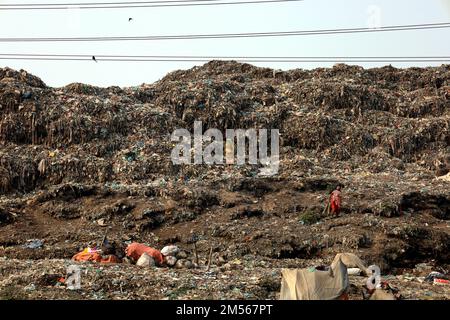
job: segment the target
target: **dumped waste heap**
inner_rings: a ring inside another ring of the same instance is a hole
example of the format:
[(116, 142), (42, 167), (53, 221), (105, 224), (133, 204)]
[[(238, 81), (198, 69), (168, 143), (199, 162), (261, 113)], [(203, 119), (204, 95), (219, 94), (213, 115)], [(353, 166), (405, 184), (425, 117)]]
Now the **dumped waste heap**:
[[(49, 87), (40, 79), (22, 70), (0, 68), (0, 256), (22, 259), (68, 259), (85, 246), (102, 238), (106, 227), (115, 241), (141, 241), (158, 248), (173, 243), (190, 250), (189, 240), (193, 233), (199, 235), (198, 253), (206, 259), (212, 246), (213, 266), (228, 270), (243, 268), (241, 260), (253, 262), (248, 267), (282, 268), (320, 259), (330, 262), (337, 252), (351, 251), (394, 275), (423, 262), (431, 263), (443, 273), (448, 272), (450, 257), (450, 64), (439, 67), (399, 69), (390, 66), (373, 69), (338, 64), (329, 69), (278, 71), (230, 61), (212, 61), (202, 66), (173, 72), (156, 83), (127, 88), (111, 87), (103, 88), (77, 83), (58, 88)], [(274, 177), (261, 177), (259, 165), (173, 165), (170, 157), (173, 146), (170, 136), (177, 127), (193, 131), (194, 121), (202, 121), (203, 128), (232, 129), (266, 128), (280, 130), (280, 171)], [(334, 220), (325, 217), (324, 211), (329, 193), (338, 183), (343, 185), (343, 216)], [(31, 239), (45, 239), (41, 250), (26, 249), (21, 246)]]

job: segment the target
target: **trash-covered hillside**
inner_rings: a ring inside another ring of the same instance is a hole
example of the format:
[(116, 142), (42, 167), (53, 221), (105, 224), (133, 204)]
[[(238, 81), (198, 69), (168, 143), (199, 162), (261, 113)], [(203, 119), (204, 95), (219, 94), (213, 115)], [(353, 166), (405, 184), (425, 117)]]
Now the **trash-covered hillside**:
[[(449, 280), (450, 263), (450, 64), (439, 67), (399, 69), (389, 66), (373, 69), (339, 64), (327, 69), (279, 71), (230, 61), (212, 61), (202, 66), (173, 72), (157, 82), (128, 88), (113, 87), (101, 88), (75, 82), (60, 88), (48, 87), (40, 78), (23, 71), (0, 68), (0, 299), (68, 298), (73, 299), (278, 299), (282, 268), (304, 268), (330, 264), (337, 253), (348, 252), (356, 254), (369, 265), (379, 265), (384, 280), (397, 288), (404, 299), (450, 299), (449, 284), (437, 285), (425, 280), (432, 271)], [(204, 129), (280, 129), (280, 163), (278, 175), (263, 177), (259, 165), (173, 165), (171, 133), (178, 128), (193, 130), (194, 121), (202, 121)], [(109, 264), (79, 263), (83, 271), (80, 290), (67, 290), (62, 280), (73, 256), (88, 246), (98, 245), (105, 237), (119, 245), (140, 242), (161, 250), (165, 245), (175, 245), (182, 250), (184, 263), (162, 268), (144, 268), (128, 263)], [(326, 214), (329, 194), (338, 185), (342, 185), (342, 213), (337, 219)], [(362, 299), (360, 290), (366, 278), (351, 275), (350, 299)]]

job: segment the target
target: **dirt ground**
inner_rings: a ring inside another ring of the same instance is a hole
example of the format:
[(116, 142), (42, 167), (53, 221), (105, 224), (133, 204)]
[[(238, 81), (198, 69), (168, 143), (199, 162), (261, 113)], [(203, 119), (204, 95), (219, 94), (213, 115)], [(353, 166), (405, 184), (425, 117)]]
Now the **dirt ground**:
[[(233, 192), (212, 186), (207, 190), (217, 196), (216, 204), (198, 213), (185, 214), (174, 199), (146, 198), (113, 193), (106, 196), (104, 190), (92, 187), (92, 194), (79, 197), (71, 193), (77, 188), (60, 188), (57, 196), (42, 203), (39, 194), (23, 199), (23, 208), (16, 202), (12, 207), (21, 212), (21, 219), (2, 227), (0, 254), (1, 298), (112, 299), (276, 299), (280, 286), (282, 268), (301, 268), (330, 264), (335, 254), (341, 252), (354, 252), (369, 264), (377, 264), (383, 269), (383, 279), (399, 289), (405, 299), (448, 299), (450, 292), (447, 286), (436, 286), (423, 280), (432, 270), (448, 274), (449, 221), (434, 218), (432, 207), (394, 217), (386, 217), (367, 212), (353, 212), (345, 205), (357, 196), (350, 190), (344, 191), (344, 213), (338, 218), (326, 217), (321, 212), (328, 193), (312, 189), (298, 182), (269, 181), (271, 191), (254, 196), (255, 189)], [(66, 268), (73, 263), (70, 258), (81, 249), (90, 244), (99, 243), (107, 231), (109, 240), (121, 243), (132, 241), (143, 242), (160, 249), (167, 244), (175, 244), (187, 252), (190, 259), (194, 261), (193, 245), (190, 240), (192, 234), (198, 235), (199, 269), (158, 268), (146, 270), (130, 264), (102, 265), (91, 263), (82, 264), (82, 290), (72, 292), (56, 280), (66, 277)], [(55, 218), (47, 211), (70, 205), (83, 210), (78, 218)], [(367, 278), (351, 276), (352, 299), (362, 299), (361, 290)], [(114, 211), (110, 208), (133, 208), (107, 216), (105, 226), (99, 226), (97, 217), (89, 219), (91, 214)], [(35, 249), (22, 247), (30, 239), (43, 239), (42, 247)], [(211, 270), (206, 270), (210, 247), (214, 248)], [(443, 185), (435, 184), (432, 191), (436, 194)], [(366, 200), (353, 204), (363, 207), (367, 204)], [(306, 219), (303, 204), (309, 204)], [(403, 186), (408, 191), (414, 186)], [(141, 217), (144, 210), (147, 217)]]
[[(99, 88), (77, 84), (61, 88), (47, 88), (38, 78), (23, 72), (1, 69), (0, 76), (0, 223), (0, 299), (278, 299), (282, 268), (305, 268), (329, 265), (337, 253), (350, 252), (357, 254), (368, 265), (376, 264), (381, 268), (383, 280), (399, 290), (404, 299), (450, 299), (450, 286), (429, 284), (424, 278), (432, 271), (450, 275), (450, 183), (448, 177), (450, 148), (450, 67), (403, 70), (390, 68), (367, 70), (346, 66), (310, 71), (294, 71), (275, 74), (273, 71), (235, 63), (212, 62), (202, 67), (173, 73), (157, 83), (136, 88)], [(176, 127), (191, 128), (194, 117), (219, 128), (233, 124), (239, 127), (281, 125), (280, 173), (272, 177), (260, 177), (257, 166), (174, 166), (170, 161), (171, 143), (168, 134)], [(142, 268), (126, 263), (110, 265), (72, 262), (71, 257), (88, 246), (98, 245), (105, 236), (121, 248), (136, 240), (161, 250), (167, 244), (176, 244), (191, 261), (195, 261), (192, 237), (197, 236), (198, 268)], [(338, 218), (331, 218), (325, 210), (329, 194), (339, 184), (343, 186), (343, 210)], [(69, 290), (60, 280), (67, 277), (66, 267), (75, 264), (81, 267), (81, 290)], [(366, 277), (351, 276), (350, 299), (361, 299)], [(32, 90), (34, 101), (22, 100), (21, 92)], [(31, 240), (40, 240), (36, 248), (30, 248)], [(211, 247), (212, 256), (209, 271), (207, 267)], [(101, 130), (110, 130), (104, 137)]]

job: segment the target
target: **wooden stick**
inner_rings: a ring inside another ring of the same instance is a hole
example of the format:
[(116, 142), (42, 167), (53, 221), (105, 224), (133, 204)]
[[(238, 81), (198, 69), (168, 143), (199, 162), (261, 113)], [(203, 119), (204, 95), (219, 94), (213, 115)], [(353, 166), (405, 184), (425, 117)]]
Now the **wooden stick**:
[(194, 251), (196, 263), (198, 265), (199, 262), (198, 258), (198, 254), (197, 249), (196, 242), (194, 242)]
[(210, 249), (208, 261), (207, 267), (207, 271), (209, 271), (210, 270), (210, 266), (212, 258), (213, 247), (211, 245)]
[(108, 231), (108, 228), (105, 233), (102, 241), (100, 246), (101, 248), (104, 244), (105, 243)]
[(329, 201), (328, 201), (326, 206), (322, 212), (322, 215), (326, 214), (328, 217), (329, 213), (329, 209), (330, 205)]

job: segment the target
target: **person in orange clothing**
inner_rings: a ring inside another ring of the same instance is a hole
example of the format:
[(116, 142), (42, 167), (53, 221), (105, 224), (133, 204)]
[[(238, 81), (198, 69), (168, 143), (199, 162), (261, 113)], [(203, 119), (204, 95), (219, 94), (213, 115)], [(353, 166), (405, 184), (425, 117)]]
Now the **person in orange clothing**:
[(331, 213), (333, 216), (338, 217), (340, 213), (341, 207), (341, 186), (337, 186), (335, 190), (331, 193), (330, 198), (330, 205)]
[(89, 248), (89, 247), (75, 255), (72, 259), (75, 261), (91, 261), (101, 263), (120, 263), (121, 259), (117, 256), (119, 251), (116, 247), (114, 243), (110, 244), (106, 239), (102, 246), (101, 251), (96, 248)]
[(93, 251), (91, 251), (89, 247), (83, 251), (73, 256), (72, 260), (81, 262), (84, 261), (89, 261), (101, 263), (120, 263), (120, 260), (114, 255), (108, 255), (102, 256), (99, 252)]
[(164, 259), (160, 251), (140, 243), (132, 243), (125, 249), (126, 256), (131, 258), (136, 261), (140, 258), (143, 253), (146, 253), (154, 259), (157, 265), (163, 265), (164, 261)]

